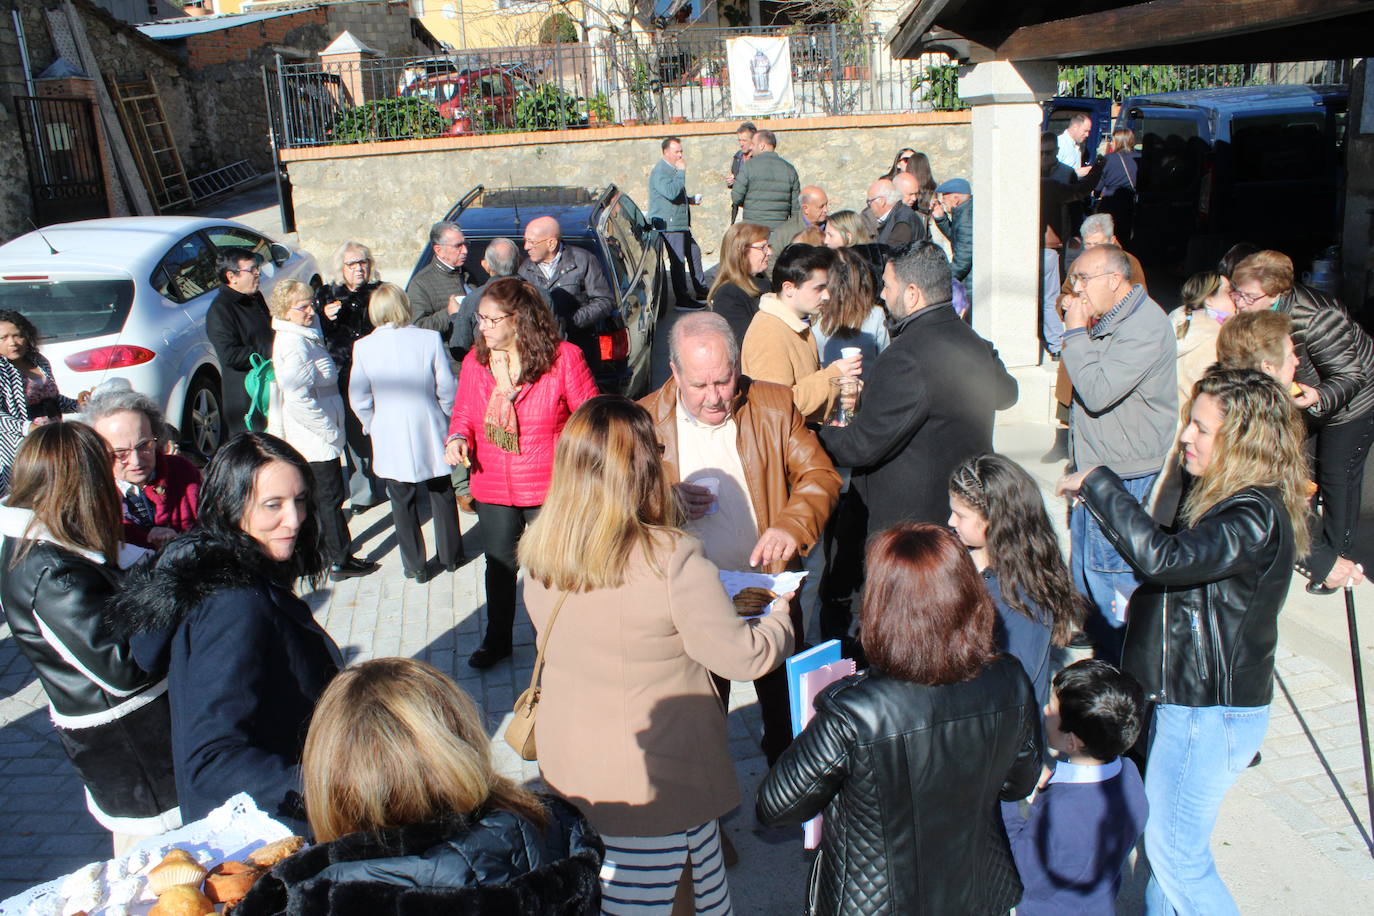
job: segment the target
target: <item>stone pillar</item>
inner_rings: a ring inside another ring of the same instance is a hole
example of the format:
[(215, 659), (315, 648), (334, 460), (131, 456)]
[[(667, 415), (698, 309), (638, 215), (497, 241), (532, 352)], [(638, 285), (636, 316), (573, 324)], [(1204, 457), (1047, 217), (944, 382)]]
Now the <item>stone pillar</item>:
[(346, 29), (326, 48), (318, 53), (323, 71), (335, 73), (339, 77), (344, 97), (341, 102), (348, 105), (357, 106), (369, 101), (371, 94), (368, 90), (368, 75), (365, 71), (364, 62), (378, 56), (377, 52), (362, 43)]
[[(1037, 366), (1041, 349), (1038, 334), (1040, 256), (1042, 237), (1039, 227), (1039, 138), (1042, 113), (1039, 102), (1053, 97), (1057, 79), (1056, 64), (1048, 62), (1017, 63), (993, 60), (960, 70), (960, 97), (972, 106), (972, 186), (974, 207), (973, 324), (977, 332), (994, 343), (1007, 367)], [(1043, 415), (1040, 393), (1026, 391), (1023, 384), (1022, 406)]]

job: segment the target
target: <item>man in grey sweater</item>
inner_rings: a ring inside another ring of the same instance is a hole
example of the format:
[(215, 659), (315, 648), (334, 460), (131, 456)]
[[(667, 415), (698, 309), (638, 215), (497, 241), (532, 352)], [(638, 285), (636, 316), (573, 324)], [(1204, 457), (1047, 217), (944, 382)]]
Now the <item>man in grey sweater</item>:
[(755, 152), (742, 166), (732, 188), (732, 202), (742, 207), (744, 221), (763, 225), (771, 228), (787, 221), (800, 207), (800, 182), (795, 168), (776, 153), (777, 138), (770, 130), (759, 130), (754, 137)]
[[(1146, 502), (1176, 433), (1178, 410), (1175, 333), (1166, 315), (1138, 284), (1131, 284), (1131, 268), (1125, 253), (1116, 245), (1099, 245), (1079, 256), (1069, 277), (1074, 295), (1067, 300), (1061, 359), (1075, 390), (1071, 416), (1072, 457), (1077, 471), (1104, 465), (1115, 472), (1140, 502)], [(1119, 665), (1124, 635), (1127, 602), (1140, 581), (1081, 503), (1074, 507), (1070, 520), (1071, 566), (1077, 588), (1091, 599), (1095, 609), (1084, 627), (1097, 648), (1097, 656)]]

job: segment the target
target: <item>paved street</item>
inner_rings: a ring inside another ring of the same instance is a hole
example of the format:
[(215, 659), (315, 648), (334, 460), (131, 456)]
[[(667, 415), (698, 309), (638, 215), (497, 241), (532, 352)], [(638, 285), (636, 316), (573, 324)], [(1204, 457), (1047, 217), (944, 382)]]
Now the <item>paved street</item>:
[[(1374, 867), (1362, 827), (1366, 812), (1347, 649), (1343, 668), (1323, 659), (1321, 627), (1343, 617), (1338, 598), (1313, 599), (1295, 585), (1285, 615), (1278, 684), (1262, 765), (1246, 772), (1224, 806), (1214, 843), (1222, 872), (1246, 913), (1365, 913), (1374, 894)], [(492, 734), (499, 734), (517, 693), (526, 685), (534, 653), (529, 622), (517, 624), (515, 661), (478, 674), (465, 666), (466, 655), (475, 647), (484, 617), (481, 558), (420, 587), (402, 578), (388, 511), (383, 506), (352, 522), (359, 554), (383, 561), (381, 573), (332, 585), (307, 596), (317, 615), (352, 660), (391, 655), (419, 657), (450, 673), (486, 710)], [(0, 899), (108, 853), (108, 835), (85, 813), (80, 785), (53, 734), (42, 693), (5, 627), (0, 629)], [(724, 822), (742, 857), (729, 874), (737, 912), (748, 915), (799, 912), (807, 864), (796, 831), (767, 831), (756, 826), (748, 803)], [(757, 748), (759, 722), (750, 686), (734, 687), (730, 727), (736, 767), (748, 799), (766, 769)], [(1026, 425), (999, 429), (999, 448), (1027, 465), (1048, 489), (1055, 469), (1036, 460), (1049, 438), (1048, 426)], [(520, 761), (499, 740), (494, 746), (500, 769), (524, 781), (538, 780), (537, 764)], [(1142, 881), (1130, 874), (1119, 911), (1138, 913)], [(1362, 589), (1365, 645), (1374, 640), (1374, 589)], [(471, 555), (481, 550), (481, 532), (471, 516), (464, 516), (465, 542)], [(1291, 643), (1319, 647), (1299, 653)]]

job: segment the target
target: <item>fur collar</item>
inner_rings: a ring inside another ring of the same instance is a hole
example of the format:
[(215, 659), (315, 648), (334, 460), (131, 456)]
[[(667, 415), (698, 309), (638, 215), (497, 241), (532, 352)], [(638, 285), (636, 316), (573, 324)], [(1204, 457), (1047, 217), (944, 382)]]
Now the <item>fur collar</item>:
[(107, 607), (107, 621), (116, 636), (126, 638), (141, 633), (174, 629), (190, 610), (211, 594), (222, 589), (253, 587), (264, 588), (278, 581), (277, 565), (258, 551), (213, 538), (203, 531), (193, 531), (172, 541), (156, 554), (132, 567), (118, 591)]
[(471, 916), (543, 916), (554, 913), (576, 916), (597, 916), (600, 911), (599, 869), (605, 852), (599, 837), (575, 808), (560, 799), (543, 797), (552, 817), (551, 829), (569, 835), (570, 855), (529, 872), (506, 884), (465, 887), (417, 887), (374, 881), (333, 881), (319, 875), (334, 864), (374, 859), (423, 856), (428, 850), (469, 832), (474, 819), (455, 815), (433, 821), (382, 831), (351, 834), (331, 842), (311, 846), (281, 862), (250, 891), (237, 912), (245, 916), (282, 914), (293, 916), (376, 916), (383, 913), (395, 916), (437, 916), (462, 912)]

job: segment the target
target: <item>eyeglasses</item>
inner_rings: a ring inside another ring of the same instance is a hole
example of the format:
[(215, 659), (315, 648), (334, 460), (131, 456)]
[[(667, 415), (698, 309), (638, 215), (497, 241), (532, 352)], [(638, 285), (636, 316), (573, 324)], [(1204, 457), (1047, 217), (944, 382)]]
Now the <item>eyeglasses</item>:
[(313, 311), (314, 307), (313, 302), (309, 301), (305, 301), (301, 303), (294, 305), (288, 307), (288, 311), (301, 311), (299, 312)]
[(874, 196), (866, 199), (866, 203), (870, 204), (877, 201), (881, 201), (887, 199), (883, 196)]
[(1248, 306), (1254, 305), (1260, 299), (1267, 295), (1262, 292), (1258, 294), (1248, 294), (1236, 288), (1232, 288), (1230, 291), (1231, 298), (1242, 302)]
[(747, 248), (759, 251), (771, 250), (771, 243), (767, 241), (760, 242), (748, 245)]
[(557, 241), (553, 238), (536, 239), (526, 238), (523, 241), (524, 247), (529, 248), (544, 243)]
[(505, 320), (514, 317), (513, 315), (489, 316), (478, 313), (474, 317), (475, 322), (480, 326), (494, 326), (498, 325)]
[(112, 454), (115, 461), (121, 464), (127, 463), (131, 456), (135, 453), (142, 455), (147, 455), (152, 453), (156, 445), (156, 438), (147, 438), (137, 443), (130, 448), (112, 449)]
[(350, 268), (364, 266), (371, 263), (371, 258), (363, 258), (356, 260), (344, 262), (344, 266)]
[(261, 268), (257, 266), (254, 266), (249, 268), (237, 268), (232, 271), (236, 273), (247, 273), (256, 276), (261, 274)]
[(1071, 286), (1077, 285), (1081, 283), (1084, 284), (1089, 280), (1104, 276), (1112, 275), (1114, 272), (1110, 271), (1092, 275), (1087, 275), (1079, 273), (1072, 273), (1068, 275), (1068, 280)]

